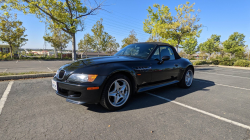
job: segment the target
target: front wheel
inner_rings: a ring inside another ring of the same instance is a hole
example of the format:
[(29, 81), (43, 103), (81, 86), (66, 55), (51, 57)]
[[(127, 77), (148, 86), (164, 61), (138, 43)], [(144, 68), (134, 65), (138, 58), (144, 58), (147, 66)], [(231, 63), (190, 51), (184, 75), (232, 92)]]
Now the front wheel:
[(107, 108), (107, 109), (112, 111), (120, 109), (125, 106), (126, 102), (127, 103), (131, 93), (132, 93), (131, 87), (131, 83), (129, 79), (124, 75), (120, 74), (119, 74), (112, 76), (107, 82), (106, 87), (105, 85), (102, 95), (102, 97), (100, 103), (103, 107)]
[(189, 88), (192, 84), (194, 76), (193, 71), (191, 68), (187, 68), (181, 80), (178, 84), (180, 87), (185, 88)]

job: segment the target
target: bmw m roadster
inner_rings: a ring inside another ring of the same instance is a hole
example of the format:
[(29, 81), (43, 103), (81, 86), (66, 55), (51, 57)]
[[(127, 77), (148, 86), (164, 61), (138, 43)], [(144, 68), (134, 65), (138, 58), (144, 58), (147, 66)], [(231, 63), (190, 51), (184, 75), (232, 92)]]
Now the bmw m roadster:
[(52, 80), (52, 86), (57, 95), (64, 97), (69, 102), (77, 104), (83, 104), (100, 103), (101, 105), (109, 110), (117, 110), (124, 107), (133, 94), (143, 92), (171, 84), (177, 84), (183, 88), (189, 88), (192, 84), (194, 73), (194, 68), (191, 62), (187, 59), (180, 57), (173, 46), (165, 43), (145, 42), (147, 43), (137, 43), (129, 45), (119, 51), (113, 56), (89, 58), (87, 59), (81, 59), (65, 65), (59, 68), (56, 74)]

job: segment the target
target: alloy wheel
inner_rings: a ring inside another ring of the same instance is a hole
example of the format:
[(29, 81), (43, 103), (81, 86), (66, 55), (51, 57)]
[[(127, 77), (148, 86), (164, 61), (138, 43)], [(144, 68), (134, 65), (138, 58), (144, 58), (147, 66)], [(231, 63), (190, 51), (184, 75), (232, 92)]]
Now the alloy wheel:
[(189, 86), (187, 87), (191, 86), (193, 79), (193, 74), (192, 70), (189, 70), (186, 72), (185, 79), (186, 86)]
[(111, 105), (115, 107), (119, 107), (126, 103), (126, 101), (127, 101), (130, 94), (130, 87), (128, 83), (125, 79), (118, 79), (114, 81), (111, 85), (108, 91), (108, 99)]

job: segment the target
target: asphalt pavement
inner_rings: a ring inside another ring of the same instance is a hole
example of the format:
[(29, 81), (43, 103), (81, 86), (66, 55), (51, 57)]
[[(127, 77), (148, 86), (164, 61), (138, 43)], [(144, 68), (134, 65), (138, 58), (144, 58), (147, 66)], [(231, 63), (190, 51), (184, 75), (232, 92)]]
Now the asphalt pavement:
[[(77, 105), (66, 102), (64, 98), (57, 96), (51, 87), (51, 78), (34, 79), (24, 80), (16, 80), (11, 87), (9, 94), (2, 111), (0, 115), (0, 140), (22, 139), (26, 140), (33, 139), (68, 139), (81, 139), (85, 140), (100, 139), (123, 139), (127, 140), (136, 139), (143, 139), (147, 140), (158, 139), (205, 139), (210, 140), (214, 139), (239, 140), (246, 140), (250, 139), (250, 71), (226, 68), (212, 67), (201, 67), (196, 69), (194, 81), (192, 87), (188, 89), (182, 89), (175, 85), (165, 87), (153, 90), (133, 96), (125, 108), (115, 112), (109, 112), (99, 105)], [(11, 81), (0, 82), (0, 98), (10, 82)]]
[(0, 82), (0, 97), (2, 97), (3, 93), (4, 93), (9, 82), (7, 81), (4, 81)]
[(28, 72), (32, 71), (41, 72), (54, 72), (63, 65), (67, 63), (73, 62), (69, 60), (57, 61), (42, 61), (38, 60), (36, 61), (32, 61), (18, 60), (16, 61), (1, 61), (0, 64), (0, 72), (8, 72), (15, 73)]

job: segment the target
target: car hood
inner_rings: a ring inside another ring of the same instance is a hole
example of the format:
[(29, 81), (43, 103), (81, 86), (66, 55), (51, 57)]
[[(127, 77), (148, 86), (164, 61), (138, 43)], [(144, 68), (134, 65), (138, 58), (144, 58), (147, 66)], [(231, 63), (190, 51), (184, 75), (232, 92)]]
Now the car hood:
[(81, 59), (70, 63), (65, 65), (60, 68), (61, 69), (72, 71), (83, 67), (95, 65), (102, 64), (110, 63), (123, 62), (139, 61), (143, 61), (144, 59), (132, 57), (122, 56), (108, 56), (106, 57), (97, 57), (85, 59)]

